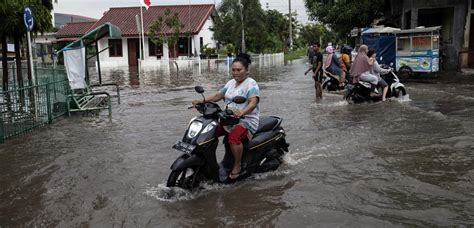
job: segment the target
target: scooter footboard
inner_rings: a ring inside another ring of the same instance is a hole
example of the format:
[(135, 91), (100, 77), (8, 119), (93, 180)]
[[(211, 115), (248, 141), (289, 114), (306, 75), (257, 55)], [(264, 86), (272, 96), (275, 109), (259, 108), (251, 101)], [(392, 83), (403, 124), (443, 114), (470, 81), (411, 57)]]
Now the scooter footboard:
[(203, 162), (203, 159), (200, 157), (196, 155), (192, 154), (193, 155), (183, 154), (182, 156), (178, 157), (170, 167), (172, 171), (181, 170), (190, 167), (201, 166)]

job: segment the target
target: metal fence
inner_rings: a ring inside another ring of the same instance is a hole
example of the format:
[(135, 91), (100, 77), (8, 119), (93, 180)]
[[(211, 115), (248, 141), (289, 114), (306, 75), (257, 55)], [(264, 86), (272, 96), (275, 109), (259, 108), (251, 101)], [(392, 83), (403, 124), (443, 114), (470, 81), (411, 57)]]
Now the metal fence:
[[(29, 80), (24, 80), (21, 87), (18, 82), (15, 76), (15, 70), (12, 66), (9, 70), (12, 77), (9, 77), (9, 90), (0, 92), (0, 143), (9, 138), (26, 133), (38, 127), (51, 123), (56, 118), (63, 115), (67, 112), (66, 107), (66, 99), (70, 92), (65, 70), (63, 69), (37, 67), (35, 75), (37, 82), (37, 86), (30, 86)], [(22, 71), (27, 72), (26, 67)]]
[[(217, 72), (230, 72), (232, 63), (235, 57), (223, 57), (219, 56), (219, 58), (203, 59), (196, 57), (181, 57), (177, 59), (171, 59), (172, 64), (170, 65), (165, 64), (162, 66), (169, 67), (172, 69), (178, 68), (180, 70), (186, 70), (191, 71), (195, 74), (199, 74)], [(273, 66), (279, 66), (284, 65), (284, 53), (276, 53), (272, 54), (251, 54), (252, 65), (260, 67)]]

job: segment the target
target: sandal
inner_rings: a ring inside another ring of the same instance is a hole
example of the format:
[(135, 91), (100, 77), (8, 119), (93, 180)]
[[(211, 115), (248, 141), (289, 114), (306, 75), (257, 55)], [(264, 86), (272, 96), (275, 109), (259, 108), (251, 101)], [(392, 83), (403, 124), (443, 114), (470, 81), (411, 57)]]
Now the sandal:
[(240, 172), (238, 173), (233, 173), (231, 172), (228, 178), (231, 180), (235, 180), (240, 176)]

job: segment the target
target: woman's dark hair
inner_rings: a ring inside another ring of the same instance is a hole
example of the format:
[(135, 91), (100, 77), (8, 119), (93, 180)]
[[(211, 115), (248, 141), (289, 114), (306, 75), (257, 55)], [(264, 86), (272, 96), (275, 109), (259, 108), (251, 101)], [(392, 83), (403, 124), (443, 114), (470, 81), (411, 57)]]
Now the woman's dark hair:
[(371, 49), (370, 48), (367, 54), (367, 55), (369, 58), (374, 54), (376, 53), (376, 50), (372, 48)]
[(245, 53), (241, 53), (236, 56), (236, 57), (233, 61), (233, 63), (238, 62), (239, 62), (247, 69), (251, 62), (250, 55), (249, 55)]

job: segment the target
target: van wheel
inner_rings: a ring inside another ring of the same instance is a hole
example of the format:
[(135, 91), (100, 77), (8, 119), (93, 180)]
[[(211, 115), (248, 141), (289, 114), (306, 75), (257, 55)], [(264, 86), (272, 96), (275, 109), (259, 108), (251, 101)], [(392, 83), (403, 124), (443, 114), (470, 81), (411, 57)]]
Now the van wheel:
[(410, 67), (406, 66), (402, 66), (398, 71), (399, 72), (397, 72), (400, 79), (408, 79), (412, 77), (413, 75), (413, 71)]

